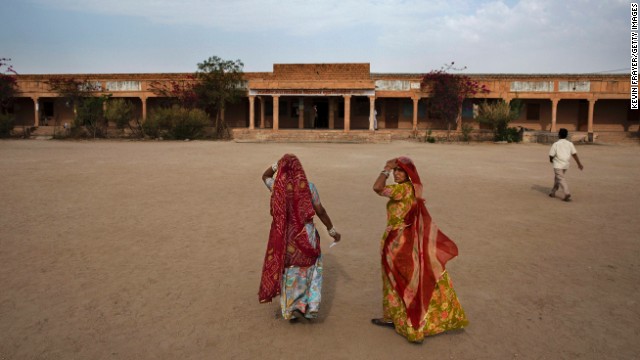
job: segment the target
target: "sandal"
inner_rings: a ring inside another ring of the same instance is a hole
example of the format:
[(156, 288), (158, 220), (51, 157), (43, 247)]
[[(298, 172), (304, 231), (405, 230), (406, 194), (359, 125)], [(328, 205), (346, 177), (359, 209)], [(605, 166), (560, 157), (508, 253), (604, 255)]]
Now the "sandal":
[(290, 319), (289, 320), (290, 323), (296, 323), (300, 321), (301, 319), (306, 320), (308, 320), (305, 316), (303, 312), (297, 309), (296, 309), (292, 311), (292, 318)]
[(371, 323), (375, 325), (386, 327), (396, 328), (393, 322), (391, 321), (387, 321), (381, 318), (373, 318), (375, 319), (371, 319)]

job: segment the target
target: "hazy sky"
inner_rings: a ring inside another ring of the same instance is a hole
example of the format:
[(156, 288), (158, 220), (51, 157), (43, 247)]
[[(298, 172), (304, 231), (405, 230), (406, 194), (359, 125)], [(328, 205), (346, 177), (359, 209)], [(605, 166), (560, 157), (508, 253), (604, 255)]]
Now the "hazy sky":
[(241, 59), (245, 71), (272, 71), (273, 63), (330, 63), (359, 62), (370, 63), (372, 73), (425, 73), (452, 61), (467, 67), (466, 73), (545, 73), (630, 72), (630, 1), (612, 0), (504, 0), (500, 1), (470, 0), (326, 0), (322, 1), (282, 0), (0, 0), (0, 57), (10, 58), (15, 70), (22, 74), (55, 73), (115, 73), (194, 72), (198, 63), (213, 55), (230, 60)]

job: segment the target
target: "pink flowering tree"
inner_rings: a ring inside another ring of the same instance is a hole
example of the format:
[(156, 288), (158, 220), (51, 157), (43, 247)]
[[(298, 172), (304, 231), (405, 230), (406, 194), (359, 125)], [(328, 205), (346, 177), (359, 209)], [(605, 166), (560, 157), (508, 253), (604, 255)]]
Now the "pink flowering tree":
[(18, 91), (16, 72), (9, 63), (10, 59), (6, 58), (0, 58), (0, 137), (9, 137), (14, 125), (14, 116), (10, 112), (11, 104)]
[(226, 106), (239, 101), (246, 92), (244, 85), (243, 63), (239, 60), (225, 60), (213, 55), (197, 65), (197, 71), (188, 76), (186, 80), (156, 81), (150, 83), (151, 90), (157, 95), (167, 99), (167, 107), (176, 105), (181, 108), (192, 110), (196, 108), (204, 110), (210, 117), (214, 118), (213, 137), (218, 138), (230, 138), (230, 132), (223, 117)]
[(421, 82), (422, 89), (433, 93), (430, 98), (431, 112), (443, 119), (447, 124), (447, 137), (448, 141), (452, 125), (456, 124), (461, 114), (462, 106), (464, 99), (471, 97), (478, 93), (488, 92), (485, 85), (481, 85), (476, 81), (465, 75), (451, 73), (452, 70), (459, 71), (466, 69), (466, 67), (459, 69), (454, 67), (454, 62), (444, 66), (439, 70), (434, 70), (424, 75)]
[(15, 96), (18, 91), (17, 80), (17, 73), (9, 63), (10, 59), (6, 58), (0, 58), (0, 112), (3, 114), (7, 114), (9, 107)]
[(196, 108), (198, 106), (199, 100), (198, 96), (194, 90), (196, 83), (195, 75), (188, 75), (185, 80), (177, 81), (173, 80), (169, 81), (154, 81), (149, 84), (152, 91), (159, 96), (167, 99), (168, 103), (167, 105), (178, 105), (183, 108), (190, 109)]

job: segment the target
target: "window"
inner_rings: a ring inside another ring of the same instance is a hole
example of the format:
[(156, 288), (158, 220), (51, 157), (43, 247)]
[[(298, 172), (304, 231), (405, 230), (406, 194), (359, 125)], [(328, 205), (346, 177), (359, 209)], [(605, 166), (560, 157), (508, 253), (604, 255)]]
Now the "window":
[(107, 81), (106, 84), (106, 91), (141, 91), (141, 81)]
[(402, 99), (402, 107), (403, 117), (406, 118), (412, 118), (413, 114), (413, 104), (411, 100)]
[(427, 112), (427, 105), (426, 100), (423, 100), (421, 99), (418, 104), (418, 117), (421, 118), (426, 118)]

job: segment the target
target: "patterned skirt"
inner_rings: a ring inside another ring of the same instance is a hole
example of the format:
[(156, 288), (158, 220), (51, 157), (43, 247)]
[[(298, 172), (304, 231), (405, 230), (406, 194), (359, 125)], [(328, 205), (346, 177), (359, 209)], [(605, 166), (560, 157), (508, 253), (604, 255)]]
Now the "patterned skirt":
[(281, 295), (280, 298), (283, 319), (291, 319), (293, 310), (299, 310), (304, 313), (306, 318), (316, 318), (319, 308), (321, 300), (322, 275), (323, 271), (322, 260), (322, 256), (319, 256), (315, 264), (308, 267), (292, 267), (286, 268), (283, 275)]
[[(316, 318), (319, 308), (321, 300), (321, 291), (323, 276), (322, 254), (321, 254), (313, 265), (306, 267), (293, 266), (284, 269), (280, 299), (282, 315), (284, 319), (291, 319), (293, 311), (297, 309), (303, 313), (309, 319)], [(311, 246), (318, 246), (319, 237), (313, 223), (308, 223), (305, 227)]]
[(424, 326), (416, 330), (408, 323), (405, 306), (403, 302), (391, 285), (387, 276), (383, 270), (383, 316), (385, 321), (393, 321), (396, 332), (405, 337), (412, 342), (422, 342), (425, 336), (435, 335), (449, 330), (460, 329), (468, 325), (468, 321), (454, 290), (452, 283), (446, 271), (436, 285), (432, 295), (426, 315), (426, 321)]

